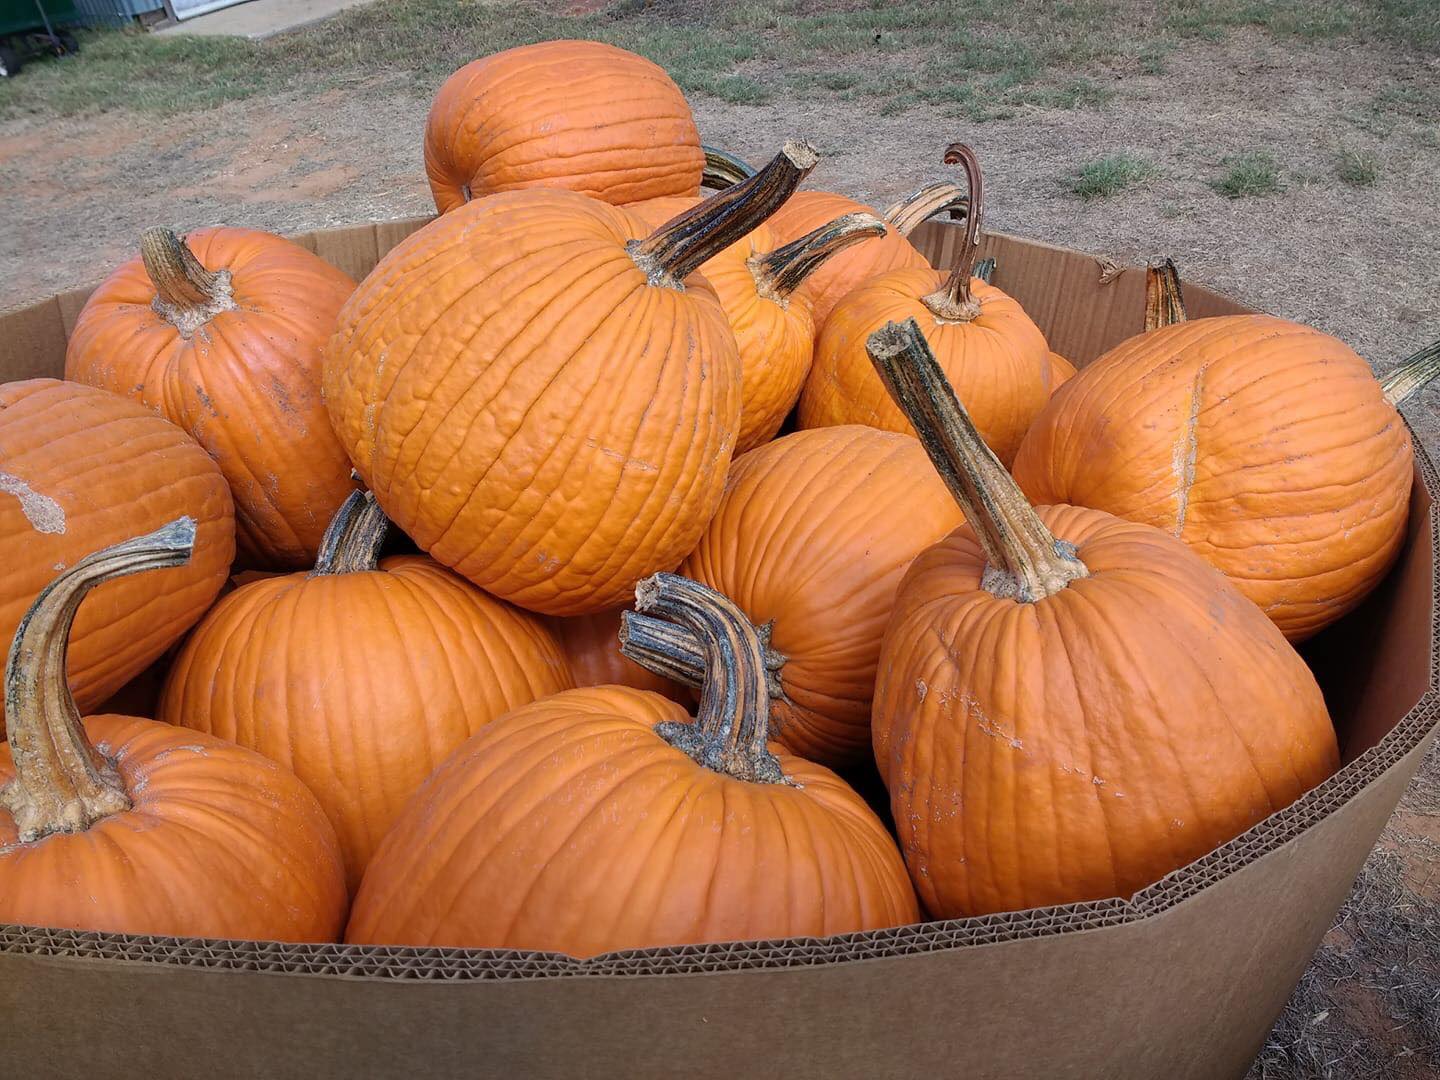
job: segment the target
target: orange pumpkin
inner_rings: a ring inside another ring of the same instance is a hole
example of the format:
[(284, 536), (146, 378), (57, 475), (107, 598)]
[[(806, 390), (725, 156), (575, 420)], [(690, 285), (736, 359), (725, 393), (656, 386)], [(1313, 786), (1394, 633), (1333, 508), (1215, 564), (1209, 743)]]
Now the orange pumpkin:
[(346, 306), (326, 361), (326, 401), (340, 439), (389, 517), (437, 560), (504, 599), (551, 615), (587, 614), (622, 605), (643, 576), (680, 562), (719, 503), (739, 421), (741, 372), (735, 339), (712, 288), (693, 270), (759, 225), (816, 162), (808, 146), (793, 143), (760, 174), (715, 196), (650, 234), (626, 211), (564, 191), (524, 191), (495, 196), (439, 218), (387, 254)]
[(899, 589), (882, 650), (873, 717), (875, 749), (912, 879), (931, 915), (948, 918), (1129, 895), (1238, 835), (1328, 777), (1339, 764), (1336, 741), (1316, 679), (1273, 624), (1220, 575), (1179, 542), (1156, 529), (1076, 506), (1031, 507), (978, 433), (950, 388), (917, 323), (887, 326), (870, 339), (876, 366), (910, 418), (966, 516), (966, 524), (915, 560)]
[(550, 619), (549, 624), (569, 664), (575, 687), (618, 685), (659, 693), (677, 702), (686, 703), (692, 699), (685, 687), (630, 660), (621, 652), (620, 629), (624, 609), (618, 608), (594, 614)]
[(1045, 374), (1045, 382), (1051, 395), (1078, 373), (1078, 369), (1067, 359), (1054, 351), (1049, 351), (1049, 364)]
[(130, 400), (73, 383), (41, 379), (0, 385), (0, 566), (0, 640), (10, 640), (31, 601), (58, 574), (91, 552), (186, 515), (198, 522), (194, 555), (187, 563), (152, 577), (104, 584), (79, 609), (69, 650), (69, 683), (82, 711), (94, 710), (159, 658), (208, 609), (225, 582), (234, 553), (235, 528), (232, 498), (217, 465), (181, 430)]
[(424, 149), (426, 170), (437, 208), (442, 215), (486, 194), (537, 187), (565, 188), (617, 205), (658, 196), (698, 194), (706, 159), (692, 115), (683, 94), (663, 69), (643, 57), (600, 42), (561, 40), (508, 49), (471, 62), (449, 76), (436, 95), (426, 123)]
[(980, 168), (968, 146), (951, 147), (965, 168), (971, 187), (970, 210), (957, 264), (948, 277), (932, 269), (903, 269), (875, 276), (845, 296), (826, 321), (817, 342), (811, 371), (799, 401), (799, 424), (805, 428), (857, 423), (908, 433), (911, 428), (875, 374), (864, 348), (869, 335), (889, 321), (916, 318), (987, 442), (1007, 465), (1013, 458), (1027, 427), (1049, 398), (1051, 361), (1046, 339), (1016, 301), (998, 289), (970, 277), (983, 213)]
[(557, 641), (539, 619), (488, 596), (425, 557), (378, 558), (388, 524), (371, 496), (356, 492), (344, 504), (329, 528), (315, 570), (251, 582), (226, 596), (195, 629), (176, 658), (163, 692), (157, 718), (245, 746), (293, 770), (317, 797), (338, 834), (349, 885), (357, 888), (364, 868), (407, 799), (450, 752), (491, 720), (518, 706), (574, 685)]
[(296, 568), (312, 563), (329, 518), (353, 487), (348, 459), (329, 426), (320, 397), (321, 350), (334, 329), (338, 311), (355, 286), (349, 277), (289, 240), (254, 230), (215, 228), (193, 232), (183, 242), (167, 229), (148, 229), (142, 238), (140, 256), (123, 265), (88, 298), (67, 347), (66, 378), (130, 397), (168, 418), (193, 436), (219, 464), (235, 499), (240, 559), (249, 566)]
[(915, 556), (958, 526), (962, 519), (915, 438), (856, 425), (792, 433), (736, 459), (719, 509), (679, 572), (729, 596), (755, 623), (772, 625), (768, 641), (778, 667), (780, 688), (772, 704), (772, 736), (792, 753), (834, 768), (850, 767), (870, 754), (870, 710), (881, 640), (899, 581)]
[(919, 913), (894, 842), (860, 797), (827, 769), (766, 747), (767, 695), (759, 635), (730, 601), (676, 575), (658, 574), (637, 589), (638, 608), (685, 625), (705, 649), (708, 673), (696, 719), (660, 695), (619, 687), (573, 690), (528, 705), (489, 725), (452, 756), (410, 803), (372, 862), (356, 900), (346, 939), (351, 942), (536, 949), (586, 956), (616, 950), (702, 942), (835, 934), (912, 923)]
[[(804, 282), (826, 262), (848, 248), (884, 232), (884, 223), (869, 214), (855, 213), (832, 221), (780, 248), (766, 224), (760, 226), (708, 260), (699, 270), (716, 292), (734, 334), (742, 364), (742, 414), (734, 453), (742, 453), (772, 440), (796, 402), (811, 365), (815, 331), (808, 301), (797, 292)], [(686, 199), (656, 199), (628, 207), (654, 228), (688, 207)]]
[(1413, 473), (1409, 432), (1364, 361), (1340, 341), (1315, 330), (1267, 315), (1238, 315), (1171, 323), (1184, 312), (1152, 288), (1150, 308), (1163, 301), (1167, 312), (1149, 320), (1158, 327), (1129, 339), (1092, 363), (1037, 417), (1014, 461), (1015, 477), (1036, 502), (1071, 502), (1154, 526), (1180, 539), (1229, 576), (1236, 587), (1265, 611), (1293, 642), (1307, 638), (1350, 611), (1383, 578), (1403, 543)]
[(210, 737), (133, 716), (101, 715), (82, 719), (65, 681), (67, 639), (76, 611), (87, 591), (121, 576), (183, 565), (196, 539), (195, 522), (184, 518), (147, 535), (103, 549), (77, 562), (45, 588), (25, 617), (10, 649), (6, 672), (8, 745), (0, 748), (0, 922), (131, 934), (297, 941), (333, 941), (344, 924), (347, 899), (335, 835), (312, 795), (292, 774), (253, 752)]

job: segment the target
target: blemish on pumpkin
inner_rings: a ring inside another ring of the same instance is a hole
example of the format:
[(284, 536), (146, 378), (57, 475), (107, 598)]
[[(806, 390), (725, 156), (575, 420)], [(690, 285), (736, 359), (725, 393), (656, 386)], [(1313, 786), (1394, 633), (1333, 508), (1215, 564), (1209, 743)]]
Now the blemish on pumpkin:
[(1196, 461), (1198, 447), (1197, 426), (1202, 401), (1203, 383), (1206, 367), (1202, 365), (1197, 372), (1192, 386), (1190, 408), (1184, 433), (1176, 443), (1172, 457), (1172, 469), (1177, 481), (1176, 498), (1177, 510), (1174, 534), (1178, 539), (1183, 532), (1187, 516), (1190, 493), (1195, 481)]
[(917, 678), (916, 683), (916, 691), (918, 701), (923, 702), (928, 694), (928, 687), (923, 680)]
[(62, 507), (54, 499), (33, 491), (25, 481), (8, 473), (0, 472), (0, 493), (12, 495), (19, 499), (21, 512), (35, 531), (44, 534), (58, 535), (66, 532), (66, 518)]

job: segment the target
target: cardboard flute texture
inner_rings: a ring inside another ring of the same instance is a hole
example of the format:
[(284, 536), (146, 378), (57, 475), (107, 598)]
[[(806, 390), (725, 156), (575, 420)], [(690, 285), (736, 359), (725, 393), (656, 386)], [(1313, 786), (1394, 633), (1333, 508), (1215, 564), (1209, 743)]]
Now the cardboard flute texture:
[[(1436, 676), (1434, 470), (1418, 445), (1409, 534), (1397, 567), (1358, 611), (1305, 647), (1339, 727), (1345, 767), (1331, 780), (1222, 848), (1131, 898), (825, 939), (658, 949), (579, 960), (556, 955), (474, 950), (422, 950), (141, 938), (0, 926), (0, 1057), (7, 1073), (37, 1077), (196, 1076), (207, 1072), (246, 1077), (577, 1076), (810, 1077), (883, 1076), (1202, 1078), (1243, 1076), (1426, 750), (1440, 710)], [(1022, 301), (1058, 351), (1081, 366), (1140, 327), (1144, 271), (1109, 273), (1090, 255), (994, 234), (983, 249), (998, 260), (995, 283)], [(0, 317), (0, 378), (60, 375), (67, 334), (87, 294), (80, 290)], [(357, 277), (424, 219), (303, 234), (299, 241)], [(958, 237), (954, 225), (931, 222), (913, 236), (932, 262), (944, 267)], [(1192, 318), (1248, 310), (1206, 289), (1185, 286)]]

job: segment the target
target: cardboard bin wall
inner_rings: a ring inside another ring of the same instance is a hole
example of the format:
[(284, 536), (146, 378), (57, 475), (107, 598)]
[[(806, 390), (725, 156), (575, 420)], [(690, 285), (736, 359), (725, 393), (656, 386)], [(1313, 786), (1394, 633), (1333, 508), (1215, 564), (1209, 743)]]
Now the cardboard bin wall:
[[(1243, 1076), (1423, 755), (1436, 723), (1434, 470), (1417, 444), (1410, 533), (1395, 571), (1359, 610), (1306, 647), (1340, 731), (1345, 764), (1335, 777), (1225, 846), (1131, 898), (832, 938), (657, 949), (578, 960), (558, 955), (477, 950), (428, 950), (142, 938), (12, 926), (0, 927), (0, 1059), (7, 1074), (34, 1077), (299, 1077), (590, 1076), (783, 1077), (1154, 1078), (1177, 1080)], [(1140, 328), (1143, 270), (1106, 275), (1092, 256), (996, 234), (984, 246), (998, 261), (995, 283), (1021, 300), (1059, 352), (1081, 365)], [(0, 376), (9, 379), (60, 374), (67, 332), (85, 299), (81, 290), (0, 317)], [(425, 219), (307, 233), (299, 241), (357, 277)], [(946, 265), (958, 235), (953, 224), (932, 222), (917, 230), (915, 240), (936, 265)], [(1191, 317), (1248, 310), (1204, 288), (1186, 286)]]

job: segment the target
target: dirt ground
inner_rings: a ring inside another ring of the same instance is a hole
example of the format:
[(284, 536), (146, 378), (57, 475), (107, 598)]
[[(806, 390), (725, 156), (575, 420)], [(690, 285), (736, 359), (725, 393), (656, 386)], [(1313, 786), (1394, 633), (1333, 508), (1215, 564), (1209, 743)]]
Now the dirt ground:
[[(1267, 310), (1342, 336), (1381, 371), (1440, 334), (1440, 130), (1423, 105), (1383, 87), (1440, 84), (1440, 65), (1371, 46), (1281, 43), (1260, 31), (1241, 30), (1220, 41), (1193, 41), (1169, 57), (1164, 75), (1114, 74), (1115, 96), (1103, 106), (1075, 111), (1026, 107), (1012, 118), (974, 124), (923, 106), (891, 117), (832, 101), (740, 106), (700, 97), (694, 105), (705, 139), (761, 162), (789, 135), (806, 134), (825, 154), (813, 182), (881, 205), (943, 172), (937, 157), (944, 143), (961, 138), (975, 146), (987, 172), (988, 227), (1106, 254), (1123, 263), (1172, 255), (1185, 275)], [(366, 88), (259, 98), (169, 118), (115, 114), (68, 120), (23, 118), (0, 121), (0, 310), (93, 281), (131, 253), (142, 227), (160, 222), (182, 230), (225, 222), (284, 232), (425, 213), (432, 209), (421, 166), (420, 135), (429, 101), (406, 82), (378, 79)], [(1433, 753), (1252, 1075), (1259, 1077), (1430, 1076), (1440, 1062), (1440, 936), (1436, 924), (1440, 762)], [(1066, 174), (1081, 163), (1122, 149), (1156, 166), (1154, 178), (1112, 197), (1083, 201), (1068, 191)], [(1272, 196), (1229, 200), (1210, 189), (1225, 156), (1259, 148), (1275, 156), (1284, 188)], [(1373, 154), (1380, 168), (1374, 186), (1352, 187), (1335, 178), (1335, 161), (1342, 149)], [(1427, 391), (1406, 408), (1433, 455), (1440, 451), (1440, 391)], [(1324, 1030), (1335, 1035), (1316, 1051), (1306, 1034)], [(1407, 918), (1404, 940), (1385, 937)]]

